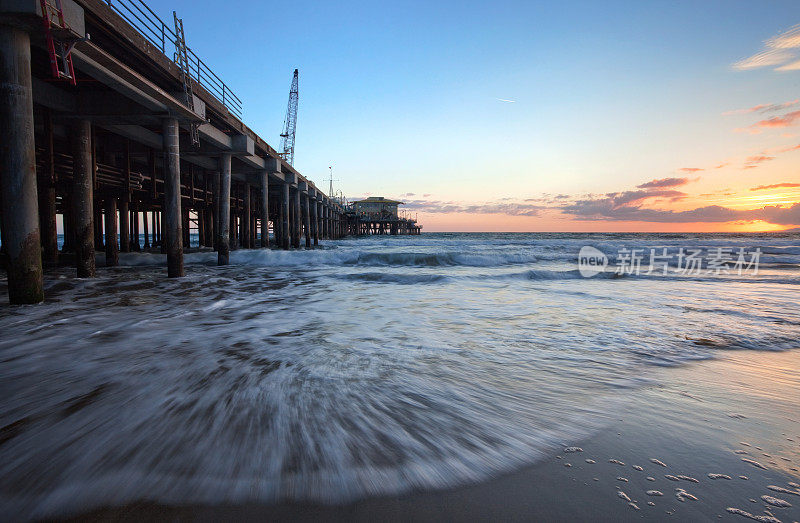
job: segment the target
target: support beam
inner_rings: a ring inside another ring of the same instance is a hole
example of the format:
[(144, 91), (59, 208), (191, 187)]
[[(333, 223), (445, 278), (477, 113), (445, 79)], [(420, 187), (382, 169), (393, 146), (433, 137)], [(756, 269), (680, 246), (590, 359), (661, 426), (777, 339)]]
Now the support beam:
[(130, 212), (128, 198), (127, 194), (120, 199), (119, 206), (119, 217), (120, 221), (119, 225), (120, 239), (120, 252), (130, 252), (130, 247), (131, 243), (130, 236), (130, 231), (131, 227), (130, 220)]
[(196, 210), (198, 233), (199, 247), (206, 247), (205, 214), (203, 209), (198, 209)]
[(191, 248), (190, 223), (189, 208), (185, 206), (182, 206), (181, 211), (181, 223), (182, 239), (182, 243), (185, 248)]
[(243, 196), (242, 229), (241, 237), (242, 247), (247, 249), (252, 248), (251, 237), (251, 203), (250, 185), (246, 182), (243, 186)]
[(92, 168), (93, 164), (92, 155), (92, 140), (91, 125), (88, 120), (79, 120), (75, 125), (72, 132), (73, 174), (73, 187), (72, 196), (77, 274), (78, 278), (90, 278), (95, 276), (95, 236), (94, 186)]
[(285, 182), (281, 184), (282, 195), (280, 210), (281, 232), (281, 249), (289, 249), (290, 244), (289, 227), (290, 194), (290, 188), (288, 183)]
[[(131, 247), (134, 252), (141, 252), (140, 236), (139, 211), (135, 211), (131, 212), (132, 226), (132, 230)], [(136, 206), (138, 210), (138, 205), (136, 205)]]
[(218, 265), (227, 265), (229, 261), (230, 245), (230, 228), (229, 224), (230, 216), (231, 163), (231, 154), (223, 153), (220, 158), (219, 172), (219, 189), (217, 193), (219, 196), (219, 201), (217, 206), (218, 212), (217, 242), (218, 258)]
[(261, 233), (260, 246), (263, 248), (269, 248), (269, 229), (268, 225), (269, 219), (269, 196), (268, 173), (267, 171), (261, 171), (259, 175), (260, 177), (261, 199), (260, 215), (261, 221)]
[(165, 118), (163, 124), (164, 176), (165, 180), (164, 199), (164, 243), (166, 247), (168, 270), (168, 277), (180, 277), (184, 276), (181, 213), (179, 130), (177, 119)]
[(115, 197), (108, 197), (105, 201), (104, 209), (105, 213), (104, 227), (105, 233), (105, 252), (106, 266), (110, 267), (119, 265), (119, 247), (117, 241), (117, 201)]
[(313, 244), (315, 247), (318, 246), (319, 240), (319, 218), (318, 209), (319, 205), (317, 200), (313, 200), (311, 203), (311, 227), (313, 240)]
[(212, 175), (212, 202), (213, 224), (213, 246), (215, 250), (219, 251), (219, 244), (218, 240), (222, 237), (220, 216), (221, 214), (220, 208), (221, 196), (221, 176), (219, 171), (222, 160), (221, 158), (218, 162), (217, 170)]
[(144, 240), (144, 249), (146, 250), (150, 248), (149, 235), (148, 211), (147, 213), (146, 211), (142, 213), (142, 220)]
[(300, 247), (301, 227), (300, 195), (300, 191), (294, 188), (291, 202), (292, 208), (292, 216), (293, 220), (292, 229), (292, 245), (295, 249)]
[(233, 201), (231, 205), (230, 230), (230, 250), (237, 250), (239, 247), (239, 225), (237, 209), (238, 211), (238, 184), (232, 183), (231, 191), (233, 196)]
[(42, 256), (43, 262), (54, 264), (58, 262), (58, 247), (56, 217), (56, 193), (54, 159), (53, 124), (51, 111), (46, 110), (44, 119), (45, 171), (39, 175), (39, 202), (40, 224), (42, 247)]
[(2, 178), (3, 244), (8, 255), (8, 292), (10, 304), (28, 304), (40, 302), (44, 300), (36, 173), (33, 104), (29, 34), (19, 29), (2, 25), (0, 31), (0, 172)]
[[(95, 233), (94, 237), (95, 241), (95, 250), (104, 250), (104, 243), (103, 239), (104, 235), (103, 228), (103, 208), (102, 201), (100, 201), (99, 197), (95, 197), (93, 208), (94, 210), (94, 229)], [(95, 173), (94, 160), (93, 162), (92, 173)], [(94, 157), (94, 151), (91, 156)], [(96, 184), (93, 184), (96, 189)], [(94, 140), (93, 136), (92, 143)]]
[(310, 249), (311, 245), (311, 230), (310, 223), (311, 225), (310, 214), (310, 200), (307, 192), (301, 196), (303, 196), (303, 205), (302, 209), (303, 213), (303, 221), (305, 237), (305, 247)]

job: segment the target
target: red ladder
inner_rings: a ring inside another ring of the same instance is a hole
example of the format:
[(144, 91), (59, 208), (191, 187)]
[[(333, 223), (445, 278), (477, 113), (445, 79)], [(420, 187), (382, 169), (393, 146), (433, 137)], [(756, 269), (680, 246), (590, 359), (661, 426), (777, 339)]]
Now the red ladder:
[(64, 21), (61, 0), (55, 0), (55, 5), (50, 4), (49, 0), (40, 0), (43, 24), (45, 30), (47, 46), (50, 60), (52, 74), (55, 79), (69, 81), (72, 85), (76, 85), (75, 76), (71, 53), (74, 42), (68, 44), (54, 36), (54, 31), (65, 35), (69, 35), (69, 28)]

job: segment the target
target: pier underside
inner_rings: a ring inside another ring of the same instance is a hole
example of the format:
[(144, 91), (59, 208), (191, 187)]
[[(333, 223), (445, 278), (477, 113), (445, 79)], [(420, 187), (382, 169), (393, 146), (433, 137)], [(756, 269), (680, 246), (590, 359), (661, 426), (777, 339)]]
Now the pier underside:
[[(67, 261), (75, 265), (78, 278), (95, 275), (95, 251), (105, 251), (105, 265), (117, 265), (120, 252), (156, 250), (166, 254), (168, 276), (183, 276), (183, 250), (192, 246), (217, 249), (220, 265), (228, 262), (230, 249), (271, 247), (269, 230), (273, 231), (275, 247), (290, 248), (317, 245), (320, 238), (337, 239), (350, 231), (343, 208), (298, 172), (240, 120), (241, 105), (226, 85), (198, 60), (196, 73), (188, 73), (194, 103), (186, 104), (183, 72), (168, 56), (169, 39), (162, 24), (161, 47), (130, 24), (120, 6), (146, 6), (140, 2), (105, 2), (98, 0), (62, 0), (64, 24), (50, 33), (70, 46), (75, 80), (53, 78), (48, 36), (38, 0), (0, 3), (0, 147), (2, 250), (9, 277), (10, 303), (35, 303), (42, 300), (42, 266)], [(59, 248), (58, 231), (63, 230), (63, 243)], [(195, 128), (200, 142), (191, 139)]]

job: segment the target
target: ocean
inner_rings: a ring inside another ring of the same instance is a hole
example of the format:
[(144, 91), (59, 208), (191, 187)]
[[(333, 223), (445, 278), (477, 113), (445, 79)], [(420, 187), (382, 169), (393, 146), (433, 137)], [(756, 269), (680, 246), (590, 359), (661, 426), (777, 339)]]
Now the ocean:
[[(4, 513), (36, 518), (145, 499), (167, 504), (305, 501), (332, 503), (474, 483), (536, 463), (550, 451), (601, 431), (629, 397), (673, 368), (734, 351), (784, 351), (800, 347), (800, 234), (532, 234), (426, 233), (420, 236), (381, 236), (323, 242), (313, 251), (241, 250), (231, 252), (231, 266), (217, 267), (214, 251), (188, 252), (185, 279), (168, 279), (162, 254), (121, 254), (121, 267), (99, 269), (97, 279), (77, 280), (69, 267), (47, 272), (45, 304), (0, 309), (0, 453), (1, 503)], [(607, 265), (578, 265), (583, 247), (597, 249)]]

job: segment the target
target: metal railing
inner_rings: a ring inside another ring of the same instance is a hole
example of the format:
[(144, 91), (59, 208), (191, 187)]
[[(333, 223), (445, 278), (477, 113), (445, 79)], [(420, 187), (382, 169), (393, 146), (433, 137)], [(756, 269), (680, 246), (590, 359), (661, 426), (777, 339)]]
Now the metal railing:
[[(171, 60), (176, 63), (177, 52), (176, 43), (177, 37), (173, 28), (164, 23), (142, 0), (104, 0), (104, 2), (146, 38)], [(189, 76), (208, 91), (219, 99), (226, 108), (238, 117), (242, 118), (242, 102), (220, 78), (187, 46), (187, 51), (189, 67)], [(171, 57), (168, 51), (172, 53)]]

